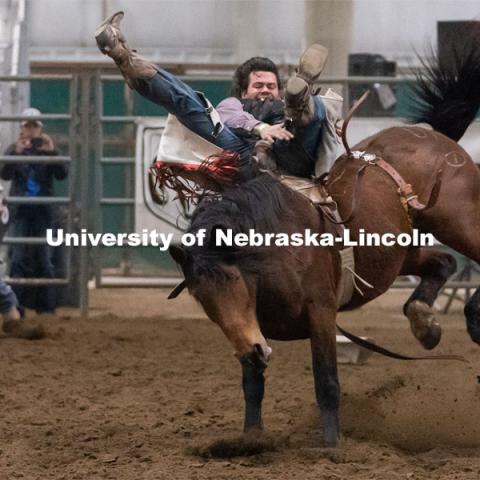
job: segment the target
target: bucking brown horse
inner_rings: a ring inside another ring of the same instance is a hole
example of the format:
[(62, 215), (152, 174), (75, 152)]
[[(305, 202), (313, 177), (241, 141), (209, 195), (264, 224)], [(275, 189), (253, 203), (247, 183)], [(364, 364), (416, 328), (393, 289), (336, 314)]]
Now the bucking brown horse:
[[(314, 232), (334, 232), (334, 225), (304, 197), (286, 187), (268, 175), (261, 175), (216, 198), (204, 199), (193, 215), (189, 232), (206, 231), (205, 246), (172, 247), (171, 253), (182, 269), (189, 292), (200, 302), (208, 316), (220, 327), (232, 345), (242, 366), (245, 403), (245, 430), (262, 428), (261, 406), (264, 393), (264, 373), (271, 350), (266, 339), (285, 340), (310, 339), (316, 395), (324, 425), (323, 436), (326, 445), (336, 445), (339, 438), (338, 410), (340, 393), (336, 364), (335, 323), (338, 308), (336, 294), (341, 274), (339, 249), (335, 247), (251, 247), (217, 246), (215, 239), (219, 232), (247, 233), (252, 229), (259, 233), (282, 232), (291, 234), (309, 229)], [(337, 160), (329, 176), (328, 190), (338, 204), (341, 216), (350, 218), (346, 225), (354, 239), (361, 228), (367, 232), (400, 234), (416, 228), (423, 232), (431, 232), (442, 242), (475, 261), (480, 263), (480, 173), (467, 153), (456, 143), (473, 120), (480, 105), (480, 57), (476, 48), (447, 65), (430, 65), (420, 81), (417, 102), (419, 119), (429, 124), (433, 129), (410, 126), (389, 128), (371, 137), (352, 148), (376, 155), (393, 166), (427, 207), (422, 210), (411, 209), (403, 202), (391, 177), (373, 162), (362, 169), (366, 161), (345, 154)], [(364, 304), (385, 292), (399, 275), (417, 275), (422, 279), (404, 307), (415, 335), (426, 348), (433, 348), (440, 339), (440, 327), (433, 317), (432, 305), (441, 287), (457, 267), (451, 254), (419, 247), (381, 246), (355, 248), (355, 271), (374, 288), (361, 288), (343, 308), (352, 309)], [(465, 306), (468, 333), (474, 342), (480, 343), (480, 288)]]

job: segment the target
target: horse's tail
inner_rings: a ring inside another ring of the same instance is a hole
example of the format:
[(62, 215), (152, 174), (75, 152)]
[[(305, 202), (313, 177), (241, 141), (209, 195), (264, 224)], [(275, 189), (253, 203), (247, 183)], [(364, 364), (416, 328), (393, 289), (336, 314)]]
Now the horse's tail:
[(462, 49), (452, 49), (448, 59), (440, 60), (435, 54), (431, 60), (420, 59), (425, 70), (415, 75), (418, 82), (414, 90), (415, 96), (411, 101), (416, 105), (410, 109), (409, 116), (413, 122), (430, 124), (437, 131), (456, 141), (461, 138), (470, 124), (475, 118), (480, 107), (480, 34), (475, 41), (471, 41)]

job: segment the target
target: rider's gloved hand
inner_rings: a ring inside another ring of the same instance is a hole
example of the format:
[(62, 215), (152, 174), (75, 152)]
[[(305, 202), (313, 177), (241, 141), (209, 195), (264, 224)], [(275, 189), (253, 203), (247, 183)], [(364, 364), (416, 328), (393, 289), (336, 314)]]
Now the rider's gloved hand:
[(258, 135), (261, 139), (266, 141), (272, 144), (276, 139), (281, 140), (291, 140), (294, 136), (291, 132), (286, 129), (283, 124), (279, 124), (271, 125), (265, 123), (261, 123), (254, 127), (254, 133)]

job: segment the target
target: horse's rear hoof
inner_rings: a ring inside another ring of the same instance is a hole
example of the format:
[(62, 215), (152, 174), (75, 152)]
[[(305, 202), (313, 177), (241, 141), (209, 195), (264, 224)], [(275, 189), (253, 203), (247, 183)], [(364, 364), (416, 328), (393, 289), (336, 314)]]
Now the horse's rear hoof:
[(442, 332), (441, 327), (436, 321), (433, 321), (429, 329), (428, 335), (421, 339), (419, 339), (422, 344), (424, 348), (430, 350), (436, 347), (439, 343), (441, 339)]
[(467, 330), (472, 341), (480, 345), (480, 328), (476, 327), (470, 327), (470, 325), (468, 325), (467, 328)]
[(337, 448), (338, 446), (338, 440), (334, 442), (324, 442), (324, 448)]
[(472, 341), (480, 345), (480, 302), (478, 298), (480, 288), (470, 299), (465, 306), (464, 311), (465, 316), (467, 321), (467, 330), (470, 337)]
[(436, 347), (440, 341), (442, 332), (440, 324), (435, 319), (432, 308), (426, 303), (416, 300), (409, 303), (406, 308), (406, 314), (410, 322), (411, 329), (414, 335), (420, 342), (424, 348), (430, 350)]
[(339, 437), (335, 435), (335, 436), (328, 438), (325, 437), (327, 436), (324, 436), (323, 441), (323, 446), (326, 448), (334, 448), (338, 447), (340, 440), (340, 438)]

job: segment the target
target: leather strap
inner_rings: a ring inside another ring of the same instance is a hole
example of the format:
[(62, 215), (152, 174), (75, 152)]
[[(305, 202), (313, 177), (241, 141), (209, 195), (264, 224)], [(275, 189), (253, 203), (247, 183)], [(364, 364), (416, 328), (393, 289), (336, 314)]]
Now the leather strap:
[(419, 201), (418, 200), (418, 195), (414, 193), (412, 186), (406, 182), (394, 167), (378, 156), (375, 161), (371, 163), (379, 166), (383, 170), (391, 177), (398, 187), (398, 192), (399, 194), (409, 206), (415, 210), (424, 210), (427, 206)]

